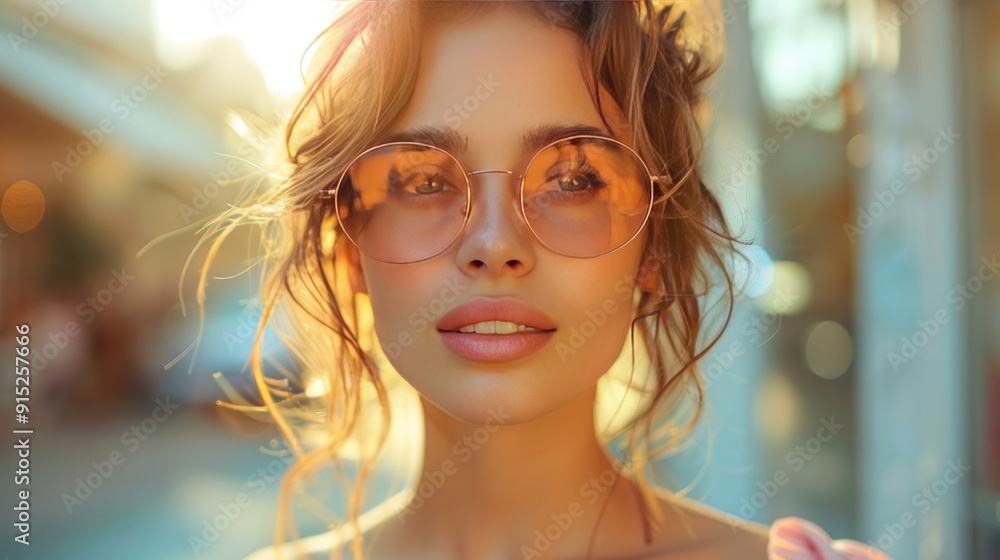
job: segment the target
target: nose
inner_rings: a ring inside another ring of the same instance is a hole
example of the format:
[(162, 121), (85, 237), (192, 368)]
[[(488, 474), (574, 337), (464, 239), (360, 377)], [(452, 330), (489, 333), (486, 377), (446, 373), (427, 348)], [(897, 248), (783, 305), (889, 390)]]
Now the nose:
[(508, 172), (489, 171), (473, 173), (470, 177), (472, 205), (471, 214), (457, 253), (458, 265), (467, 275), (497, 278), (506, 275), (523, 276), (535, 266), (536, 252), (533, 236), (518, 211), (517, 178)]

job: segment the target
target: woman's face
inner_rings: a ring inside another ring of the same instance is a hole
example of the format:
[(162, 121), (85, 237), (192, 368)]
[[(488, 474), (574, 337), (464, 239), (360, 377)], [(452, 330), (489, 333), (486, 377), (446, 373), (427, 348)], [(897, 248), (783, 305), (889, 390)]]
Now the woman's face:
[[(375, 330), (386, 356), (399, 373), (426, 399), (457, 419), (482, 424), (496, 411), (503, 411), (505, 423), (521, 423), (543, 416), (589, 391), (619, 356), (631, 325), (633, 288), (649, 225), (622, 249), (596, 258), (580, 259), (556, 254), (543, 247), (526, 226), (517, 208), (517, 177), (526, 158), (534, 154), (521, 149), (523, 135), (546, 126), (592, 126), (623, 141), (630, 136), (626, 127), (607, 131), (589, 96), (582, 69), (584, 48), (576, 36), (519, 10), (497, 9), (482, 17), (443, 22), (426, 30), (415, 89), (394, 133), (425, 126), (455, 132), (466, 140), (464, 150), (453, 151), (466, 170), (511, 169), (515, 174), (490, 173), (471, 176), (472, 210), (465, 231), (446, 251), (422, 263), (390, 264), (361, 255), (361, 271), (373, 308)], [(443, 315), (471, 299), (498, 298), (521, 301), (546, 315), (555, 329), (540, 348), (522, 357), (492, 359), (470, 358), (451, 351), (437, 327)], [(609, 123), (618, 127), (627, 121), (614, 101), (602, 89), (602, 104)]]

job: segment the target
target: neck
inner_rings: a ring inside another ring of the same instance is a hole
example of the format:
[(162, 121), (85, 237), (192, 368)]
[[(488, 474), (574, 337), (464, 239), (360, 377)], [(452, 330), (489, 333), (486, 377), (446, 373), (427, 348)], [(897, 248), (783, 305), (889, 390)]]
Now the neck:
[(597, 547), (599, 538), (591, 542), (602, 516), (620, 519), (627, 515), (641, 540), (642, 523), (638, 523), (638, 504), (631, 485), (605, 453), (594, 432), (594, 394), (594, 389), (534, 422), (506, 426), (502, 408), (493, 412), (494, 421), (478, 426), (458, 421), (427, 401), (422, 401), (425, 426), (424, 455), (415, 499), (397, 516), (420, 543), (458, 558), (551, 558), (563, 556), (585, 557), (591, 545)]

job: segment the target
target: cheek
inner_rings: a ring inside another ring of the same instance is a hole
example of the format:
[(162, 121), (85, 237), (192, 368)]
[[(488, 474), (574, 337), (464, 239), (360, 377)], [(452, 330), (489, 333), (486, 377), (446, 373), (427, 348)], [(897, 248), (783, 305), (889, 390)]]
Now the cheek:
[(380, 340), (384, 343), (397, 337), (387, 335), (394, 330), (405, 324), (409, 306), (414, 303), (411, 298), (405, 297), (400, 285), (405, 279), (406, 273), (393, 274), (386, 265), (379, 264), (367, 267), (365, 273), (373, 315), (373, 323)]
[(626, 267), (610, 266), (597, 270), (580, 271), (575, 277), (584, 279), (568, 287), (564, 293), (566, 314), (561, 329), (560, 360), (568, 365), (573, 364), (576, 371), (593, 370), (598, 377), (605, 372), (619, 355), (631, 325), (634, 281), (632, 277), (621, 272)]
[(400, 265), (371, 262), (365, 268), (373, 315), (374, 327), (384, 353), (402, 374), (397, 359), (420, 359), (425, 346), (421, 341), (433, 331), (438, 320), (463, 297), (463, 291), (469, 286), (468, 281), (453, 269), (432, 262)]

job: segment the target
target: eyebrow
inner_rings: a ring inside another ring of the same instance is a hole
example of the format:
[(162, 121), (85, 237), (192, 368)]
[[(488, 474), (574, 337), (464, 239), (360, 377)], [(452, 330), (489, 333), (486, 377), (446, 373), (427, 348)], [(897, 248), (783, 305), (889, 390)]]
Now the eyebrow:
[[(416, 142), (430, 145), (455, 154), (464, 153), (468, 147), (468, 138), (457, 133), (454, 129), (425, 126), (419, 126), (396, 133), (387, 138), (384, 142)], [(530, 128), (523, 133), (521, 139), (521, 152), (535, 151), (546, 145), (562, 138), (578, 135), (590, 135), (611, 138), (612, 136), (607, 130), (596, 126), (580, 124), (572, 125), (547, 124)]]

